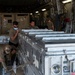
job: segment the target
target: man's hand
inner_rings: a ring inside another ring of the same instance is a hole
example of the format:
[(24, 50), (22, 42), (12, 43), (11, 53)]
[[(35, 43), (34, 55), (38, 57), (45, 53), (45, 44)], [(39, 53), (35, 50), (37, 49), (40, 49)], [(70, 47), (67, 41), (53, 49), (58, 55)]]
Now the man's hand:
[(0, 62), (3, 62), (3, 60), (4, 59), (0, 58)]
[(10, 53), (13, 54), (17, 53), (16, 52), (16, 50), (14, 50)]
[(15, 30), (17, 31), (18, 34), (19, 32), (19, 30)]
[(18, 29), (17, 32), (18, 34), (20, 31), (20, 29)]

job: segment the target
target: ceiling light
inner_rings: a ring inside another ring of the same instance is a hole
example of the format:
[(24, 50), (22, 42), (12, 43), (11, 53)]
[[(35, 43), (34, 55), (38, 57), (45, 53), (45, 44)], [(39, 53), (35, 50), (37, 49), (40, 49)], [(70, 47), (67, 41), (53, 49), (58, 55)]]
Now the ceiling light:
[(71, 0), (64, 0), (66, 1), (62, 1), (62, 3), (67, 3), (73, 1)]
[(42, 11), (46, 11), (46, 9), (42, 9)]
[(34, 12), (37, 13), (39, 13), (39, 11)]
[(32, 13), (29, 14), (32, 15)]

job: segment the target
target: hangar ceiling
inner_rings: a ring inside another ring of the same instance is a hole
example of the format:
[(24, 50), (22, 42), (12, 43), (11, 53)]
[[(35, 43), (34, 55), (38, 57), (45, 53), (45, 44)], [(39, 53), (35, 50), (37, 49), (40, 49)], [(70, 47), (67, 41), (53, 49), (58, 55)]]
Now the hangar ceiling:
[(47, 3), (51, 0), (0, 0), (0, 12), (31, 12), (39, 7), (40, 7), (46, 3)]

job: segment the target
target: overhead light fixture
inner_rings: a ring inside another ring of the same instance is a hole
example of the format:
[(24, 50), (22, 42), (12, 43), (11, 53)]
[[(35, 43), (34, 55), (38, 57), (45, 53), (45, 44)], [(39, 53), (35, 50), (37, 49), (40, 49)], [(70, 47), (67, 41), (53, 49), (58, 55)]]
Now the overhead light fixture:
[(29, 14), (32, 15), (32, 13)]
[(64, 3), (64, 4), (72, 1), (73, 0), (66, 0), (61, 2)]
[(39, 13), (39, 11), (34, 12), (37, 13)]
[(46, 9), (42, 9), (42, 11), (46, 11)]

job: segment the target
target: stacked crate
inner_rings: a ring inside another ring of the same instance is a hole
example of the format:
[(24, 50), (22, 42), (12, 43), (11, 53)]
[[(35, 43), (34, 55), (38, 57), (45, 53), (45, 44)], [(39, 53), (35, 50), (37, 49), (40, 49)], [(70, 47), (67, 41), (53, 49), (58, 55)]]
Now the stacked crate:
[(31, 29), (27, 30), (22, 30), (19, 34), (19, 45), (20, 43), (19, 53), (20, 63), (25, 64), (27, 65), (24, 67), (24, 71), (25, 75), (70, 75), (74, 73), (75, 71), (75, 34), (69, 34), (69, 33), (67, 34), (62, 31), (61, 32), (57, 31), (55, 31), (44, 29)]

